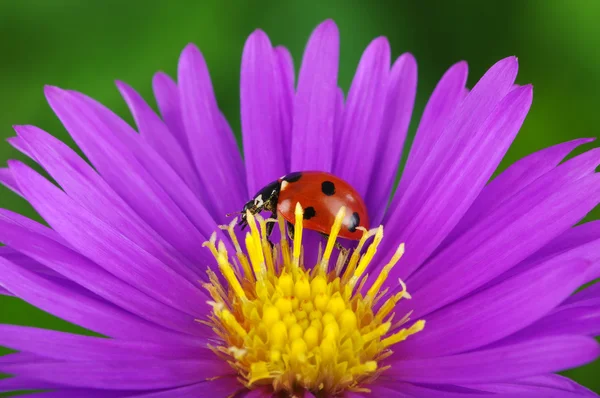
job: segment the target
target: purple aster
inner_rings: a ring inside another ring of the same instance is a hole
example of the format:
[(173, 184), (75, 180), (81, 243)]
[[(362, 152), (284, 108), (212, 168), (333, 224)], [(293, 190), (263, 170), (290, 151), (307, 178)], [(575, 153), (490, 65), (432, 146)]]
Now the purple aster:
[[(488, 183), (525, 119), (532, 100), (532, 87), (515, 85), (518, 66), (513, 56), (493, 65), (472, 89), (466, 89), (467, 65), (459, 62), (444, 74), (427, 103), (398, 188), (390, 199), (414, 103), (417, 76), (414, 57), (404, 53), (390, 66), (390, 47), (385, 38), (376, 38), (364, 52), (347, 97), (337, 86), (339, 39), (336, 24), (327, 20), (315, 30), (306, 48), (296, 84), (291, 54), (283, 47), (273, 47), (265, 33), (257, 31), (250, 36), (243, 51), (241, 74), (242, 158), (229, 125), (218, 108), (205, 60), (193, 44), (183, 49), (176, 82), (162, 72), (154, 76), (153, 85), (160, 116), (129, 86), (116, 83), (135, 119), (137, 131), (101, 104), (79, 93), (47, 86), (47, 101), (92, 165), (63, 143), (35, 126), (17, 126), (9, 143), (38, 163), (59, 186), (18, 160), (0, 170), (0, 182), (27, 200), (47, 223), (48, 227), (4, 209), (0, 214), (0, 294), (16, 296), (45, 311), (103, 336), (92, 337), (13, 325), (0, 325), (0, 343), (17, 351), (0, 358), (0, 371), (14, 376), (0, 381), (0, 391), (45, 390), (44, 397), (289, 397), (377, 397), (384, 396), (439, 397), (519, 396), (548, 397), (597, 396), (592, 392), (554, 373), (598, 359), (600, 349), (593, 336), (600, 334), (600, 284), (572, 293), (600, 276), (600, 222), (579, 223), (600, 199), (599, 150), (595, 148), (563, 162), (568, 154), (591, 139), (580, 139), (551, 147), (521, 159)], [(226, 214), (236, 212), (262, 187), (290, 171), (323, 170), (349, 182), (365, 201), (373, 229), (364, 231), (362, 240), (348, 249), (333, 248), (345, 211), (340, 210), (327, 241), (303, 227), (301, 203), (295, 207), (295, 237), (287, 239), (282, 218), (271, 220), (247, 213), (251, 232), (241, 232)], [(277, 222), (272, 246), (266, 241), (266, 223)]]

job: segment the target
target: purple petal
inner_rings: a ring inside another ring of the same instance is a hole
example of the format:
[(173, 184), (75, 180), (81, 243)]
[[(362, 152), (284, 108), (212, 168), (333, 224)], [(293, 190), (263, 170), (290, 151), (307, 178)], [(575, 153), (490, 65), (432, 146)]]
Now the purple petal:
[(431, 383), (472, 384), (504, 381), (546, 373), (555, 372), (583, 365), (597, 358), (600, 353), (600, 348), (597, 342), (592, 338), (577, 336), (543, 337), (530, 342), (451, 356), (434, 358), (405, 360), (394, 361), (386, 374), (395, 377), (399, 380), (422, 383)]
[[(350, 183), (362, 197), (366, 197), (373, 168), (375, 163), (376, 157), (380, 155), (378, 144), (383, 142), (381, 135), (388, 132), (382, 130), (382, 126), (389, 80), (390, 58), (390, 48), (387, 39), (381, 37), (372, 41), (364, 52), (360, 61), (348, 95), (341, 132), (334, 139), (335, 151), (333, 173)], [(375, 144), (364, 145), (370, 142)]]
[[(58, 279), (65, 279), (64, 276), (49, 268), (43, 265), (32, 258), (27, 256), (23, 253), (18, 251), (11, 247), (5, 246), (0, 247), (0, 257), (17, 264), (22, 267), (36, 273)], [(3, 218), (0, 212), (0, 222), (3, 222)]]
[(5, 355), (0, 356), (0, 365), (9, 364), (20, 364), (29, 363), (37, 361), (47, 361), (49, 360), (37, 355), (29, 353), (20, 353), (16, 352), (18, 353), (13, 353)]
[(489, 395), (475, 394), (471, 392), (465, 394), (461, 393), (454, 393), (443, 390), (441, 390), (415, 385), (408, 385), (405, 383), (398, 383), (397, 389), (376, 386), (373, 388), (369, 388), (372, 390), (372, 394), (359, 395), (361, 397), (368, 398), (372, 395), (385, 397), (387, 396), (392, 397), (416, 397), (439, 398), (479, 398), (486, 397)]
[[(581, 397), (580, 394), (559, 389), (534, 386), (524, 386), (506, 383), (500, 383), (480, 385), (481, 384), (469, 385), (464, 387), (449, 385), (418, 385), (406, 383), (390, 382), (382, 383), (378, 379), (373, 386), (368, 385), (374, 396), (393, 397), (416, 397), (439, 398), (484, 398), (488, 397), (517, 398), (527, 398), (531, 397), (542, 398), (570, 398)], [(372, 397), (368, 393), (365, 398)], [(493, 390), (497, 394), (490, 394)]]
[(247, 393), (242, 395), (243, 398), (272, 398), (272, 392), (268, 389), (270, 388), (264, 388), (260, 389), (256, 389), (248, 391)]
[(335, 115), (334, 124), (334, 137), (338, 136), (341, 132), (342, 127), (344, 118), (344, 114), (345, 100), (344, 93), (342, 89), (338, 87), (336, 95)]
[(574, 305), (564, 309), (558, 308), (552, 313), (525, 329), (508, 338), (506, 341), (522, 341), (531, 339), (539, 336), (568, 334), (594, 336), (600, 335), (600, 300), (595, 300), (595, 303), (588, 302), (581, 305)]
[(282, 140), (284, 148), (283, 154), (285, 162), (285, 168), (286, 172), (291, 171), (290, 168), (292, 145), (293, 114), (294, 110), (295, 82), (295, 71), (292, 57), (289, 51), (285, 47), (279, 46), (275, 48), (275, 59), (277, 62), (277, 66), (275, 70), (275, 74), (277, 81), (276, 86), (278, 90), (280, 125), (280, 139)]
[(236, 392), (243, 389), (243, 387), (235, 377), (230, 376), (228, 377), (222, 377), (217, 379), (194, 384), (192, 385), (163, 391), (137, 395), (134, 396), (137, 398), (206, 398), (229, 397), (237, 397)]
[(87, 389), (71, 388), (65, 389), (61, 388), (57, 390), (47, 392), (19, 395), (22, 398), (73, 398), (132, 398), (131, 392), (115, 391), (106, 391), (94, 389)]
[(333, 133), (336, 102), (339, 52), (339, 33), (334, 21), (328, 20), (318, 26), (311, 36), (305, 50), (298, 80), (297, 93), (295, 99), (292, 144), (291, 170), (296, 171), (309, 170), (330, 171), (332, 167), (334, 138)]
[(442, 309), (426, 317), (427, 325), (423, 332), (413, 336), (398, 348), (397, 353), (398, 357), (421, 357), (444, 356), (467, 351), (480, 347), (507, 336), (529, 325), (549, 312), (581, 285), (586, 270), (591, 264), (581, 260), (565, 261), (562, 257), (558, 257), (522, 274), (509, 279), (502, 283)]
[[(582, 299), (579, 299), (583, 292), (589, 289), (586, 288), (578, 292), (571, 296), (566, 300), (552, 313), (574, 308), (581, 308), (586, 307), (590, 309), (590, 310), (596, 307), (600, 304), (600, 297), (590, 297)], [(595, 282), (592, 286), (596, 285)]]
[(15, 193), (20, 196), (22, 196), (22, 195), (9, 169), (7, 168), (0, 168), (0, 184), (6, 187)]
[(552, 374), (547, 374), (520, 379), (513, 383), (523, 386), (527, 386), (542, 387), (554, 389), (561, 391), (577, 393), (581, 396), (597, 396), (597, 394), (569, 379), (563, 376)]
[[(0, 247), (0, 258), (4, 259), (14, 264), (38, 275), (42, 279), (65, 287), (66, 288), (75, 288), (79, 289), (80, 288), (64, 277), (51, 269), (43, 265), (31, 258), (10, 248), (11, 247)], [(14, 296), (14, 294), (6, 288), (0, 286), (0, 295), (10, 296)], [(0, 285), (2, 285), (2, 281), (0, 277)]]
[(600, 284), (596, 283), (578, 292), (565, 301), (565, 305), (578, 303), (582, 301), (600, 299)]
[[(223, 131), (223, 122), (214, 94), (207, 66), (201, 53), (195, 46), (190, 44), (183, 51), (179, 61), (178, 74), (179, 92), (182, 109), (183, 122), (197, 171), (201, 179), (205, 204), (217, 222), (224, 222), (226, 213), (239, 210), (245, 201), (247, 191), (242, 160), (234, 136)], [(223, 200), (223, 192), (227, 192), (227, 200)]]
[[(64, 287), (68, 289), (73, 288), (83, 291), (84, 290), (53, 270), (43, 265), (31, 258), (9, 247), (3, 246), (5, 247), (0, 247), (0, 258), (8, 261), (17, 266), (34, 273), (39, 276), (39, 278)], [(16, 296), (7, 288), (0, 286), (0, 295), (11, 296)], [(3, 216), (0, 212), (0, 220)], [(0, 285), (2, 284), (2, 280), (0, 277)]]
[(578, 226), (566, 232), (551, 242), (542, 249), (528, 259), (531, 262), (541, 261), (543, 259), (552, 257), (563, 252), (569, 252), (572, 257), (578, 256), (587, 260), (594, 264), (584, 281), (585, 284), (600, 278), (600, 221), (593, 221)]
[(392, 68), (386, 98), (385, 111), (383, 119), (377, 153), (377, 167), (373, 168), (368, 191), (365, 199), (369, 213), (371, 225), (380, 225), (389, 200), (397, 173), (414, 104), (417, 84), (417, 66), (414, 57), (410, 54), (404, 54), (397, 59)]
[(507, 342), (519, 342), (546, 335), (577, 334), (595, 336), (600, 335), (600, 284), (596, 283), (591, 286), (578, 292), (570, 297), (549, 314), (528, 327), (510, 336), (497, 344), (504, 344)]
[(23, 154), (35, 161), (36, 161), (35, 157), (31, 152), (26, 142), (25, 142), (19, 137), (11, 137), (7, 139), (7, 142)]
[(195, 286), (163, 263), (131, 241), (126, 239), (107, 224), (70, 199), (61, 191), (23, 163), (11, 161), (9, 165), (27, 199), (38, 212), (55, 230), (81, 253), (111, 273), (164, 303), (191, 315), (199, 317), (203, 314), (197, 303), (205, 302), (206, 298), (199, 286)]
[(112, 112), (95, 101), (78, 93), (70, 92), (47, 86), (46, 95), (51, 106), (75, 140), (105, 180), (141, 218), (179, 251), (194, 261), (203, 261), (206, 252), (197, 244), (209, 237), (215, 227), (214, 221), (187, 186), (153, 149), (143, 143), (136, 132)]
[[(532, 260), (544, 259), (563, 252), (570, 251), (600, 240), (600, 220), (596, 220), (579, 225), (565, 232), (556, 238), (543, 248), (532, 256)], [(591, 261), (597, 261), (597, 257), (585, 257)]]
[[(412, 289), (414, 299), (411, 304), (416, 316), (421, 316), (454, 301), (496, 277), (523, 260), (580, 220), (598, 203), (600, 191), (600, 175), (589, 175), (584, 178), (571, 171), (582, 160), (576, 158), (574, 163), (567, 163), (540, 179), (506, 202), (464, 234), (454, 243), (434, 258), (408, 282)], [(584, 170), (577, 170), (581, 175)], [(593, 172), (593, 168), (586, 173)]]
[(120, 233), (177, 271), (191, 281), (197, 281), (200, 270), (194, 272), (189, 268), (194, 266), (186, 260), (179, 252), (159, 236), (142, 220), (137, 216), (90, 166), (65, 144), (37, 127), (31, 126), (18, 126), (14, 129), (27, 144), (39, 163), (61, 186), (71, 198), (103, 221), (109, 224)]
[[(529, 109), (532, 99), (532, 88), (528, 86), (517, 88), (500, 100), (514, 80), (518, 65), (513, 57), (496, 64), (482, 79), (465, 100), (453, 121), (448, 126), (423, 166), (422, 172), (429, 171), (429, 176), (419, 174), (396, 208), (391, 210), (397, 215), (390, 218), (386, 229), (406, 243), (407, 251), (400, 264), (390, 273), (390, 281), (409, 276), (436, 248), (459, 221), (491, 176), (515, 137)], [(384, 241), (380, 251), (381, 255), (388, 257), (395, 251), (398, 239)]]
[(218, 359), (215, 355), (215, 359), (183, 360), (134, 360), (88, 361), (66, 362), (50, 362), (0, 365), (0, 370), (7, 373), (28, 377), (34, 377), (43, 381), (49, 381), (67, 386), (117, 390), (147, 390), (178, 387), (200, 382), (212, 377), (223, 376), (231, 373), (231, 369), (225, 361)]
[(150, 107), (136, 91), (126, 84), (122, 82), (117, 82), (117, 86), (130, 109), (143, 141), (153, 148), (177, 173), (188, 185), (193, 192), (200, 192), (200, 182), (195, 170), (194, 166), (189, 160), (176, 138)]
[(213, 352), (204, 346), (201, 341), (197, 341), (192, 344), (188, 341), (179, 342), (174, 340), (160, 344), (138, 341), (126, 341), (86, 336), (42, 329), (11, 325), (0, 325), (0, 345), (22, 352), (37, 354), (45, 358), (68, 361), (117, 360), (168, 359), (183, 359), (187, 358), (204, 359), (210, 359), (215, 357)]
[[(160, 326), (190, 334), (198, 335), (203, 333), (205, 328), (196, 321), (194, 316), (185, 314), (143, 293), (134, 287), (109, 273), (81, 255), (51, 240), (21, 226), (13, 224), (2, 219), (0, 214), (0, 241), (13, 247), (30, 256), (46, 266), (54, 273), (58, 272), (83, 287), (114, 304)], [(26, 269), (39, 274), (40, 272), (16, 260), (12, 257), (3, 257), (22, 266)], [(208, 311), (208, 305), (200, 301), (197, 306), (204, 311)]]
[[(48, 381), (37, 380), (35, 377), (26, 377), (14, 376), (8, 379), (4, 379), (0, 380), (0, 392), (7, 392), (39, 390), (47, 390), (52, 389), (53, 391), (49, 392), (26, 394), (19, 394), (20, 397), (32, 397), (36, 398), (42, 396), (45, 398), (57, 397), (55, 398), (120, 398), (131, 397), (131, 392), (117, 391), (106, 391), (91, 389), (82, 389), (72, 388), (64, 389), (59, 384)], [(28, 354), (19, 353), (2, 356), (0, 358), (0, 365), (6, 363), (21, 363), (32, 362), (32, 356)], [(38, 362), (45, 360), (37, 358)], [(9, 359), (9, 361), (4, 360)]]
[(276, 57), (268, 37), (263, 31), (257, 30), (251, 34), (246, 42), (242, 58), (241, 77), (241, 115), (248, 193), (250, 198), (264, 186), (286, 173), (285, 160), (283, 154), (290, 149), (285, 144), (282, 135), (278, 83), (276, 71), (279, 67)]
[(441, 247), (447, 246), (480, 219), (497, 207), (504, 201), (511, 197), (543, 175), (555, 168), (569, 153), (579, 146), (594, 140), (592, 139), (579, 139), (563, 143), (541, 150), (521, 159), (509, 167), (485, 187), (469, 209), (463, 218), (444, 242)]
[(58, 242), (64, 246), (71, 247), (58, 233), (50, 228), (26, 217), (20, 214), (13, 212), (9, 210), (0, 208), (0, 219), (18, 225), (22, 226), (36, 233)]
[[(426, 106), (409, 153), (406, 165), (402, 173), (401, 179), (390, 208), (395, 208), (424, 164), (444, 132), (444, 128), (448, 125), (457, 108), (464, 98), (463, 93), (468, 73), (468, 67), (466, 62), (460, 62), (451, 67), (443, 76), (434, 90)], [(384, 222), (389, 219), (391, 212), (386, 215)]]
[[(474, 385), (479, 389), (483, 390), (483, 394), (478, 396), (483, 397), (497, 396), (500, 397), (513, 397), (517, 398), (536, 397), (542, 398), (551, 397), (557, 398), (593, 397), (598, 395), (580, 386), (574, 387), (577, 384), (569, 380), (571, 385), (564, 384), (557, 386), (552, 385), (550, 386), (545, 383), (538, 383), (533, 381), (508, 383), (498, 383), (480, 384)], [(539, 379), (541, 376), (537, 376), (520, 380), (532, 380)]]
[(416, 395), (409, 394), (406, 390), (410, 385), (407, 383), (393, 382), (383, 383), (380, 378), (373, 383), (374, 384), (369, 384), (368, 387), (370, 391), (369, 393), (362, 393), (352, 392), (344, 396), (344, 398), (369, 398), (373, 396), (376, 397), (394, 397), (405, 398), (416, 397)]
[(48, 389), (58, 387), (55, 383), (44, 381), (35, 380), (35, 378), (13, 377), (9, 378), (0, 379), (0, 393), (20, 391), (37, 389), (38, 390)]
[[(73, 287), (78, 289), (80, 288), (62, 275), (20, 252), (19, 252), (8, 246), (0, 247), (0, 258), (7, 260), (15, 265), (32, 272), (36, 274), (41, 278), (65, 287), (69, 288)], [(7, 289), (0, 287), (0, 295), (11, 296), (15, 295)], [(0, 212), (0, 220), (3, 218), (2, 214)], [(2, 284), (1, 277), (0, 279), (0, 285)]]
[(600, 277), (600, 221), (596, 221), (577, 226), (566, 231), (547, 244), (540, 250), (517, 265), (492, 280), (482, 287), (482, 289), (501, 282), (506, 279), (521, 273), (526, 272), (541, 263), (550, 259), (560, 256), (564, 261), (568, 261), (572, 259), (583, 259), (589, 262), (592, 266), (588, 268), (586, 275), (582, 281), (582, 285), (590, 282)]
[(174, 335), (146, 322), (139, 318), (110, 304), (94, 295), (79, 288), (75, 285), (62, 285), (46, 279), (7, 260), (0, 258), (0, 285), (12, 292), (16, 296), (46, 312), (70, 322), (104, 335), (119, 338), (144, 341), (152, 341), (159, 342), (172, 339)]
[(179, 90), (176, 84), (170, 76), (162, 72), (159, 72), (154, 75), (152, 83), (154, 95), (163, 120), (171, 133), (175, 136), (181, 147), (191, 161), (192, 159), (188, 141), (185, 129), (183, 125), (181, 105), (179, 95)]
[[(202, 201), (198, 199), (197, 195), (203, 196), (204, 190), (197, 193), (192, 192), (189, 188), (168, 163), (163, 160), (152, 148), (144, 143), (130, 126), (109, 109), (91, 98), (77, 92), (68, 92), (79, 101), (81, 106), (89, 110), (98, 117), (116, 134), (115, 138), (122, 142), (143, 168), (147, 170), (149, 175), (168, 196), (175, 206), (179, 207), (185, 216), (184, 220), (189, 220), (203, 235), (208, 236), (214, 232), (214, 222)], [(218, 114), (219, 129), (223, 129), (227, 123), (222, 114)], [(200, 252), (205, 253), (195, 243), (191, 248), (196, 249), (192, 255), (196, 255)], [(134, 169), (138, 170), (138, 165), (135, 161), (132, 165)], [(186, 252), (190, 247), (183, 247), (181, 251)], [(117, 151), (121, 151), (123, 147), (116, 147)], [(157, 218), (155, 212), (153, 218)], [(126, 158), (130, 155), (125, 153)]]

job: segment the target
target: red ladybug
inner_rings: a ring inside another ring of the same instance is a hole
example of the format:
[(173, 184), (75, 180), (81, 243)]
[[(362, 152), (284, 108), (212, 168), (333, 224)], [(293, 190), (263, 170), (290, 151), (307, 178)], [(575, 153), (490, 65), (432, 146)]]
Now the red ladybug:
[[(344, 238), (352, 240), (358, 240), (362, 237), (362, 233), (357, 227), (369, 228), (369, 220), (366, 207), (361, 197), (349, 183), (329, 173), (316, 171), (303, 171), (290, 173), (269, 184), (260, 190), (253, 198), (245, 204), (239, 225), (243, 228), (247, 225), (246, 216), (247, 210), (254, 214), (259, 213), (264, 210), (272, 212), (271, 217), (276, 218), (276, 211), (288, 222), (288, 230), (293, 234), (293, 224), (295, 220), (294, 210), (297, 202), (302, 205), (304, 212), (304, 228), (317, 231), (324, 235), (328, 235), (338, 212), (343, 205), (346, 209), (346, 214), (338, 236)], [(269, 222), (267, 234), (271, 235), (274, 224)]]

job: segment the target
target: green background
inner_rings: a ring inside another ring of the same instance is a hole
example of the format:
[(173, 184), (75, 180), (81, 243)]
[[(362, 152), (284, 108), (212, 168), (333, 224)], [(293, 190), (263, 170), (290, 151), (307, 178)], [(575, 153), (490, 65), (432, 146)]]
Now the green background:
[[(550, 145), (583, 136), (598, 136), (597, 127), (600, 117), (600, 53), (598, 49), (600, 33), (600, 1), (465, 1), (375, 2), (251, 1), (243, 2), (163, 1), (127, 2), (105, 1), (0, 1), (0, 138), (14, 135), (11, 124), (35, 124), (72, 144), (46, 103), (41, 90), (45, 83), (78, 90), (99, 100), (130, 121), (130, 116), (113, 83), (115, 79), (124, 80), (151, 100), (151, 77), (158, 69), (175, 76), (179, 53), (188, 42), (195, 42), (202, 50), (209, 65), (219, 103), (239, 135), (239, 65), (245, 39), (256, 27), (265, 30), (274, 44), (282, 44), (291, 49), (297, 67), (310, 31), (325, 18), (333, 18), (338, 24), (341, 35), (340, 85), (347, 90), (362, 51), (373, 38), (383, 35), (389, 38), (395, 56), (407, 51), (415, 54), (419, 67), (418, 95), (415, 115), (420, 115), (427, 97), (446, 68), (460, 60), (467, 60), (470, 68), (470, 86), (496, 61), (506, 56), (517, 55), (520, 63), (519, 84), (533, 83), (535, 90), (533, 106), (521, 132), (502, 164), (501, 170), (522, 156)], [(12, 298), (0, 298), (0, 322), (32, 325), (63, 330), (80, 330)], [(594, 363), (567, 373), (576, 380), (600, 393), (600, 360)], [(0, 186), (0, 206), (37, 218), (27, 203)], [(0, 164), (11, 158), (25, 158), (4, 142), (0, 147)], [(588, 218), (600, 218), (597, 208)], [(418, 118), (414, 118), (410, 130), (414, 132)]]

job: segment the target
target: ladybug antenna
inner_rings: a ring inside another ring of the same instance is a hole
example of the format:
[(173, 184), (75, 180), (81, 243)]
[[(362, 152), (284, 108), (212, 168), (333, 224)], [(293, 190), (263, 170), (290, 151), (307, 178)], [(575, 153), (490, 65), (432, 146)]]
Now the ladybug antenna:
[(224, 216), (229, 217), (230, 217), (240, 214), (244, 214), (244, 212), (240, 211), (238, 212), (228, 213)]

